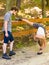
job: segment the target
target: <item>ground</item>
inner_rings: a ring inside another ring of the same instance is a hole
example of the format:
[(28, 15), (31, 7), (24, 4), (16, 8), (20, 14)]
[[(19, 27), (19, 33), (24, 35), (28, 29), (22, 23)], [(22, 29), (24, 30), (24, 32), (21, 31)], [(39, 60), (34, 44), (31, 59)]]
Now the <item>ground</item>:
[(34, 47), (30, 46), (31, 47), (24, 47), (20, 49), (14, 51), (17, 52), (15, 53), (17, 54), (11, 57), (13, 59), (9, 60), (6, 60), (1, 58), (3, 56), (0, 56), (0, 63), (2, 65), (49, 65), (49, 42), (48, 42), (43, 54), (41, 55), (37, 55), (37, 51), (36, 47), (39, 47), (35, 45)]

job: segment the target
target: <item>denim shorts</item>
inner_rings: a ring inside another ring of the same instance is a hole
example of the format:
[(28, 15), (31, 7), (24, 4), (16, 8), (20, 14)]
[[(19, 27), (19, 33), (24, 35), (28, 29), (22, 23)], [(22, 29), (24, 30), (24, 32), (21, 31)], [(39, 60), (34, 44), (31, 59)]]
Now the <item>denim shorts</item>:
[(7, 44), (10, 40), (10, 42), (14, 41), (14, 39), (11, 32), (9, 30), (8, 33), (8, 37), (5, 36), (5, 31), (3, 32), (4, 34), (4, 43), (6, 43)]

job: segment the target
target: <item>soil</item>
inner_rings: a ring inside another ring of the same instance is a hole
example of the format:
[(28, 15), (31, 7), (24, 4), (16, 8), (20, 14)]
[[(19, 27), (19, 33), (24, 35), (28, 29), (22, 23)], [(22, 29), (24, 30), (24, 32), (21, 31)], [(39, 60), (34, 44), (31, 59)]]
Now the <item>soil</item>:
[(48, 41), (47, 46), (44, 51), (43, 54), (39, 55), (37, 55), (37, 51), (39, 51), (35, 48), (38, 47), (38, 46), (31, 47), (33, 46), (28, 47), (24, 47), (20, 49), (15, 50), (16, 54), (17, 55), (12, 56), (11, 59), (11, 60), (2, 59), (2, 56), (0, 56), (0, 64), (3, 65), (49, 65), (49, 43)]

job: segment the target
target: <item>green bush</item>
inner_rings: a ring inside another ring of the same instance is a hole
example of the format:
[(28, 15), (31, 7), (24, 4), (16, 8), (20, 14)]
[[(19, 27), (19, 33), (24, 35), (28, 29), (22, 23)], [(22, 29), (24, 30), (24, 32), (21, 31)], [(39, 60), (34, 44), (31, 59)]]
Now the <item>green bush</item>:
[(46, 21), (46, 26), (49, 26), (49, 20), (47, 23)]

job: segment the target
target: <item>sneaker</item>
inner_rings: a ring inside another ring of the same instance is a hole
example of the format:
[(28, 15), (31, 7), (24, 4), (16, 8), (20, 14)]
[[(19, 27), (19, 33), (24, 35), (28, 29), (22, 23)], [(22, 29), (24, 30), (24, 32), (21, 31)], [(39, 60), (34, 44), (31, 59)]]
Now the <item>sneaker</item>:
[(37, 55), (39, 55), (43, 54), (43, 52), (38, 52)]
[(7, 54), (6, 54), (7, 53), (3, 54), (2, 58), (4, 59), (8, 59), (6, 60), (11, 59)]
[(9, 56), (15, 55), (16, 53), (14, 51), (10, 51)]

